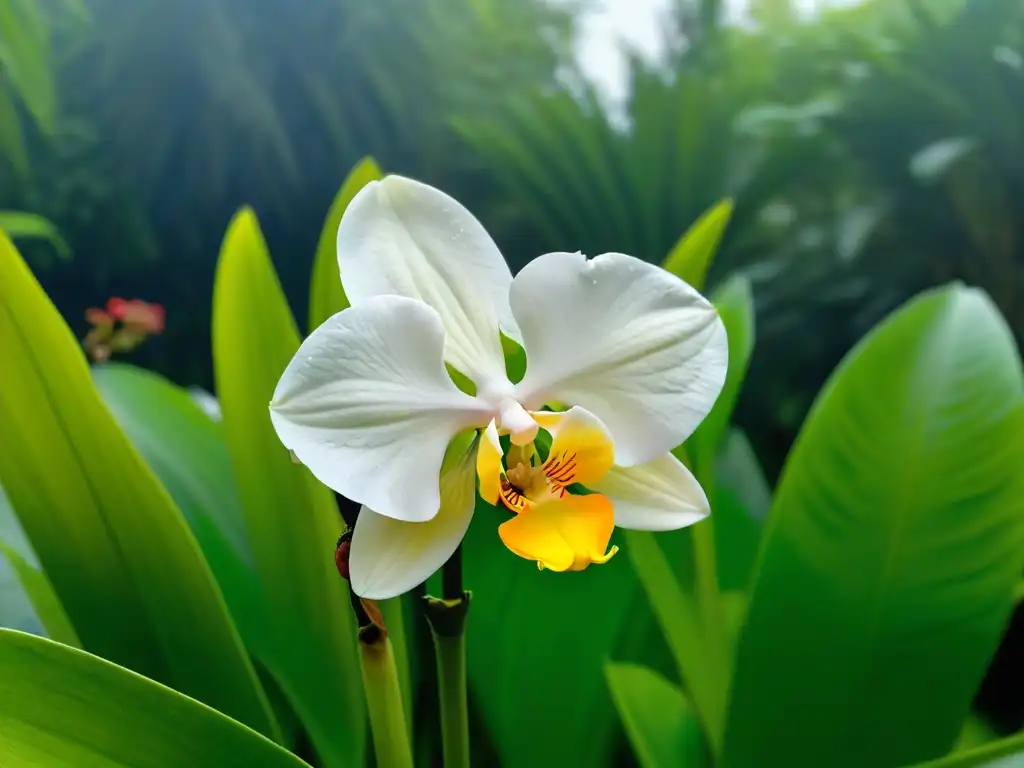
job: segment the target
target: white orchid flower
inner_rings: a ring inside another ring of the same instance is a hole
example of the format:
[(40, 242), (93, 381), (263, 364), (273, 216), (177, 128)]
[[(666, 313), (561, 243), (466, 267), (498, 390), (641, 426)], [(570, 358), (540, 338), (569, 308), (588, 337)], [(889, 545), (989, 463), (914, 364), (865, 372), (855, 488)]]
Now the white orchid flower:
[[(724, 383), (727, 365), (726, 332), (713, 306), (692, 287), (658, 267), (623, 254), (607, 253), (589, 260), (579, 253), (547, 253), (528, 264), (514, 278), (494, 242), (470, 212), (445, 193), (406, 178), (391, 176), (362, 188), (343, 216), (337, 238), (340, 270), (351, 307), (331, 317), (305, 340), (281, 377), (269, 409), (281, 442), (325, 485), (362, 505), (352, 540), (350, 567), (353, 590), (365, 598), (384, 599), (410, 590), (442, 566), (461, 543), (474, 512), (478, 475), (480, 496), (493, 505), (500, 501), (514, 516), (494, 523), (509, 550), (554, 571), (579, 570), (607, 560), (616, 550), (606, 551), (614, 526), (653, 531), (682, 528), (709, 515), (707, 498), (690, 471), (668, 452), (684, 441), (709, 412)], [(500, 331), (523, 345), (528, 363), (522, 380), (514, 384), (507, 376)], [(452, 438), (469, 429), (480, 430), (470, 450), (441, 466)], [(457, 388), (445, 364), (469, 377), (477, 391), (471, 395)], [(546, 454), (534, 442), (542, 429), (553, 439)], [(570, 405), (564, 413), (542, 409), (552, 402)]]

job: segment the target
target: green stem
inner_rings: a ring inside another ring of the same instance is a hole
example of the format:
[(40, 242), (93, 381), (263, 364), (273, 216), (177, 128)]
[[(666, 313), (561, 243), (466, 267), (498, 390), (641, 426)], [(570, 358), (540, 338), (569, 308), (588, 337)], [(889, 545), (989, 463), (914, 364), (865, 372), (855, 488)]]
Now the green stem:
[(434, 641), (437, 663), (442, 739), (445, 768), (466, 768), (470, 767), (465, 649), (465, 635), (448, 636), (440, 635), (434, 632)]
[(359, 632), (359, 646), (361, 655), (363, 678), (377, 765), (398, 768), (413, 768), (413, 760), (403, 708), (402, 698), (392, 646), (386, 631), (374, 623), (361, 628)]
[(465, 640), (465, 623), (470, 603), (470, 593), (463, 591), (461, 581), (461, 547), (445, 566), (442, 576), (444, 599), (426, 597), (425, 615), (431, 628), (436, 653), (444, 768), (470, 768), (470, 756), (467, 695)]

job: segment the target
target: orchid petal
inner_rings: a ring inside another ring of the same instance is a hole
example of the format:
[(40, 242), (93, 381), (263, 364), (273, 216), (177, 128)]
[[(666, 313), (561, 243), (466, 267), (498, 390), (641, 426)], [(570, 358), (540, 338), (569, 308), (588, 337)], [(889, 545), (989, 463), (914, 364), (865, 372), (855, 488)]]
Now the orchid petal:
[(358, 515), (353, 535), (350, 558), (351, 587), (359, 597), (381, 600), (397, 596), (424, 582), (452, 556), (464, 537), (474, 513), (475, 496), (474, 479), (474, 449), (461, 458), (451, 469), (442, 471), (440, 482), (440, 509), (434, 518), (425, 522), (405, 522), (378, 514), (364, 506)]
[(338, 257), (344, 289), (353, 306), (378, 295), (399, 295), (423, 301), (438, 311), (446, 331), (445, 360), (480, 385), (485, 381), (507, 377), (498, 326), (514, 339), (520, 338), (509, 308), (508, 294), (512, 276), (499, 250), (480, 222), (460, 203), (433, 187), (397, 175), (367, 184), (350, 203), (340, 223), (337, 238)]
[(479, 480), (479, 493), (482, 499), (492, 505), (497, 504), (501, 488), (501, 476), (504, 470), (502, 465), (503, 451), (495, 422), (492, 420), (483, 432), (477, 456), (477, 472)]
[(689, 285), (660, 268), (624, 254), (608, 253), (588, 261), (582, 254), (551, 253), (535, 259), (516, 276), (510, 294), (511, 306), (522, 333), (527, 357), (526, 375), (515, 389), (516, 397), (530, 410), (554, 400), (582, 406), (602, 420), (614, 437), (616, 462), (623, 466), (642, 464), (681, 444), (707, 415), (723, 387), (727, 365), (726, 331), (713, 306)]
[(523, 511), (499, 526), (499, 535), (506, 547), (519, 556), (538, 562), (539, 566), (556, 572), (583, 570), (593, 563), (599, 564), (607, 562), (617, 551), (617, 546), (606, 551), (614, 526), (612, 504), (598, 493), (582, 496), (568, 495), (538, 504)]
[(270, 407), (272, 421), (280, 439), (320, 481), (342, 495), (366, 505), (385, 516), (408, 521), (425, 521), (436, 515), (440, 503), (438, 477), (445, 452), (453, 436), (468, 427), (485, 425), (491, 416), (484, 403), (459, 391), (448, 376), (442, 357), (444, 330), (436, 312), (421, 302), (395, 295), (372, 298), (332, 316), (305, 340), (280, 379)]
[(698, 522), (710, 514), (710, 508), (704, 491), (688, 468), (671, 454), (667, 453), (650, 462), (632, 467), (613, 466), (591, 489), (608, 497), (614, 506), (616, 525), (627, 529), (657, 531), (675, 530)]
[(544, 473), (553, 484), (563, 487), (577, 483), (590, 487), (604, 477), (614, 463), (614, 444), (606, 427), (597, 417), (579, 406), (575, 406), (563, 413), (538, 412), (533, 415), (537, 422), (551, 434), (553, 439), (546, 460), (542, 466)]

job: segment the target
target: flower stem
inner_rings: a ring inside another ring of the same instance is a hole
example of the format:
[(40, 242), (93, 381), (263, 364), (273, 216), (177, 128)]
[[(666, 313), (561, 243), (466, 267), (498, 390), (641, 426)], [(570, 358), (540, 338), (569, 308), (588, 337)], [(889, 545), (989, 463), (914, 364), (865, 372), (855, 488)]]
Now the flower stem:
[(436, 653), (444, 768), (469, 768), (470, 761), (465, 646), (465, 623), (470, 603), (470, 593), (462, 591), (461, 574), (461, 547), (445, 565), (442, 577), (443, 599), (426, 597), (425, 614), (431, 629)]
[(413, 768), (412, 754), (404, 715), (402, 698), (392, 646), (386, 630), (373, 622), (359, 630), (359, 644), (364, 685), (377, 765), (399, 768)]

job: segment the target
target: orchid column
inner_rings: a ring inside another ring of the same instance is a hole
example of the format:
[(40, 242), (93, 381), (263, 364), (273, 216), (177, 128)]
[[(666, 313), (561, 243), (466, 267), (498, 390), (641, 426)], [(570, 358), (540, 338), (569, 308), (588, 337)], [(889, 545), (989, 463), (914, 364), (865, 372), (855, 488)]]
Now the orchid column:
[[(504, 513), (495, 511), (494, 526), (510, 552), (552, 571), (579, 571), (612, 557), (609, 542), (614, 526), (653, 531), (682, 528), (709, 514), (707, 498), (690, 471), (668, 452), (685, 441), (710, 410), (723, 385), (728, 361), (725, 330), (712, 305), (692, 287), (656, 266), (622, 254), (608, 253), (589, 260), (579, 253), (551, 253), (535, 259), (513, 278), (496, 245), (473, 215), (449, 196), (421, 183), (393, 176), (369, 184), (351, 201), (338, 230), (338, 256), (343, 285), (352, 306), (330, 318), (304, 342), (280, 380), (269, 410), (279, 437), (323, 484), (363, 504), (351, 543), (351, 581), (356, 594), (377, 600), (400, 595), (426, 580), (456, 553), (473, 515), (477, 494)], [(522, 381), (509, 381), (502, 349), (502, 334), (522, 345), (528, 363)], [(446, 765), (459, 750), (446, 743)], [(450, 369), (471, 385), (456, 387)]]

